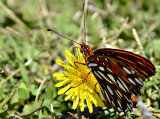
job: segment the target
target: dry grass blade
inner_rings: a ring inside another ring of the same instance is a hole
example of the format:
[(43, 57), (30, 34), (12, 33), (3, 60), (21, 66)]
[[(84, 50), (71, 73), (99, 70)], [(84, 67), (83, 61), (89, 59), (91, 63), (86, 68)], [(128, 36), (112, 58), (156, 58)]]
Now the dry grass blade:
[(22, 29), (28, 28), (26, 24), (20, 19), (16, 16), (14, 12), (11, 10), (4, 4), (0, 1), (0, 7), (7, 13), (8, 17), (9, 17), (18, 24), (22, 27), (24, 28)]

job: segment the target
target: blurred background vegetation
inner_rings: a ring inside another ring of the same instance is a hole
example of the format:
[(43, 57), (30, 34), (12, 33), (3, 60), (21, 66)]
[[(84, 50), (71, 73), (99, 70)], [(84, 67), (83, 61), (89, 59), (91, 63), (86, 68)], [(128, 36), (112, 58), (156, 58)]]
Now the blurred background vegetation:
[[(83, 13), (82, 6), (83, 1), (77, 0), (1, 0), (0, 3), (0, 103), (6, 99), (10, 100), (5, 102), (5, 104), (1, 105), (0, 114), (0, 118), (4, 119), (7, 118), (14, 118), (19, 117), (32, 119), (35, 118), (51, 118), (55, 117), (66, 118), (70, 118), (76, 115), (79, 111), (79, 109), (75, 110), (72, 109), (72, 101), (64, 101), (64, 95), (57, 96), (57, 92), (59, 89), (54, 86), (57, 82), (52, 75), (53, 73), (63, 71), (64, 69), (56, 64), (55, 63), (55, 59), (59, 59), (69, 64), (66, 60), (64, 54), (66, 48), (73, 52), (73, 47), (77, 45), (52, 33), (46, 31), (47, 28), (51, 28), (64, 35), (80, 43), (83, 41), (83, 22), (82, 17)], [(157, 69), (156, 75), (149, 79), (145, 79), (145, 84), (141, 92), (142, 94), (142, 101), (147, 104), (149, 111), (154, 115), (154, 119), (160, 117), (160, 77), (159, 79), (160, 73), (159, 69), (160, 67), (160, 1), (158, 0), (99, 0), (89, 0), (88, 2), (86, 18), (87, 42), (91, 47), (93, 51), (99, 48), (117, 48), (130, 51), (145, 56), (153, 62)], [(118, 113), (112, 108), (106, 106), (106, 107), (91, 115), (92, 114), (83, 113), (92, 118), (112, 118), (116, 116), (120, 118)], [(130, 118), (145, 118), (141, 113), (141, 111), (137, 106), (136, 111), (138, 113), (133, 112), (124, 117)], [(133, 29), (137, 29), (135, 33), (139, 36), (139, 40), (136, 40), (135, 35), (133, 35)], [(13, 90), (14, 92), (12, 98), (7, 97)], [(22, 82), (19, 87), (15, 88), (20, 79)], [(54, 114), (51, 110), (51, 104), (53, 104)], [(71, 116), (68, 112), (74, 114)]]

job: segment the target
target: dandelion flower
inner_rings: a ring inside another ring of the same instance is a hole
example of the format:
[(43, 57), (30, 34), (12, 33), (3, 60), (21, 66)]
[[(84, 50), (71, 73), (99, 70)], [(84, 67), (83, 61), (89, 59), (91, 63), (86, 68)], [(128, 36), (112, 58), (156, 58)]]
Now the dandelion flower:
[[(63, 88), (58, 91), (58, 93), (59, 95), (65, 93), (66, 97), (65, 96), (65, 101), (69, 100), (71, 98), (73, 101), (73, 109), (76, 109), (79, 104), (79, 106), (81, 111), (85, 111), (84, 110), (85, 101), (89, 109), (89, 112), (92, 113), (93, 111), (93, 109), (92, 104), (96, 105), (94, 106), (104, 107), (104, 103), (103, 102), (99, 96), (98, 93), (101, 93), (100, 89), (97, 83), (97, 81), (92, 73), (88, 74), (90, 71), (87, 66), (81, 64), (75, 63), (75, 61), (78, 62), (85, 63), (85, 58), (84, 60), (83, 55), (78, 48), (77, 52), (77, 56), (73, 56), (69, 50), (65, 50), (66, 53), (65, 54), (66, 59), (69, 61), (70, 65), (67, 64), (59, 60), (56, 60), (56, 63), (60, 65), (66, 69), (67, 70), (62, 73), (54, 73), (53, 76), (56, 77), (57, 80), (62, 80), (54, 86), (58, 87), (62, 87), (63, 85)], [(86, 78), (87, 74), (89, 76)]]

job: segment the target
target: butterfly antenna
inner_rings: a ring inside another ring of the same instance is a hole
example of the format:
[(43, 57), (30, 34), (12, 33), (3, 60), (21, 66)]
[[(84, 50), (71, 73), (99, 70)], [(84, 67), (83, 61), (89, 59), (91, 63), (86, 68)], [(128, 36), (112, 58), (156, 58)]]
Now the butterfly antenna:
[(83, 9), (84, 21), (84, 43), (86, 43), (86, 35), (85, 22), (85, 3), (83, 3)]
[(57, 32), (51, 29), (47, 29), (47, 31), (51, 31), (60, 36), (73, 42), (77, 44), (81, 44), (69, 38), (64, 36), (61, 34), (60, 34)]

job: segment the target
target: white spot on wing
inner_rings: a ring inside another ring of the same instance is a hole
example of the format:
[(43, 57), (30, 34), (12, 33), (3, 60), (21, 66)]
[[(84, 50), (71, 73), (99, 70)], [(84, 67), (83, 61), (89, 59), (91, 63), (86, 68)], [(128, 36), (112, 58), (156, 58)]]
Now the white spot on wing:
[(116, 90), (121, 97), (122, 97), (122, 94), (118, 91), (120, 90)]
[(113, 101), (112, 100), (112, 104), (115, 108), (116, 107)]
[(133, 70), (131, 70), (131, 73), (134, 74), (136, 72)]
[(122, 111), (120, 108), (121, 107), (119, 107), (117, 108), (119, 112), (123, 112)]
[(111, 72), (113, 71), (108, 68), (107, 69)]
[(135, 79), (140, 85), (144, 85), (143, 84), (140, 80), (142, 79), (135, 78)]
[(95, 71), (94, 72), (94, 73), (98, 78), (102, 80), (101, 76)]
[(119, 81), (118, 79), (117, 82), (120, 87), (123, 91), (127, 92), (120, 82)]
[(89, 63), (88, 66), (91, 67), (98, 66), (98, 64), (94, 63)]
[(104, 77), (104, 74), (99, 71), (97, 71), (102, 77), (110, 83), (113, 84), (105, 75)]
[(99, 86), (100, 88), (102, 93), (104, 93), (104, 91), (101, 86), (100, 84)]
[(102, 71), (105, 71), (104, 67), (100, 66), (99, 65), (99, 69)]
[(126, 110), (125, 108), (125, 113), (129, 112), (128, 111), (128, 107)]
[(106, 60), (104, 61), (109, 62), (107, 58), (104, 59)]
[(109, 102), (111, 103), (110, 99), (105, 89), (104, 91), (106, 96)]
[(130, 78), (128, 78), (129, 82), (135, 85), (136, 85), (134, 81)]
[(107, 88), (111, 95), (113, 95), (113, 92), (109, 86), (107, 84)]
[(117, 98), (117, 101), (120, 107), (122, 108), (121, 104)]
[(124, 95), (124, 96), (127, 100), (129, 102), (131, 101)]
[(109, 77), (115, 84), (116, 82), (114, 78), (111, 74), (107, 74), (108, 78)]
[(131, 110), (132, 108), (133, 107), (129, 107), (131, 106), (127, 103), (128, 109)]
[(129, 74), (131, 74), (131, 71), (129, 70), (125, 67), (123, 67), (124, 71), (125, 71)]
[(131, 99), (130, 101), (133, 106), (133, 101)]
[(117, 91), (115, 91), (117, 95), (117, 97), (118, 95), (121, 100), (121, 97)]
[(127, 90), (129, 93), (129, 90), (125, 83), (118, 77), (118, 78), (121, 82), (123, 85)]
[(100, 61), (98, 57), (97, 58), (98, 63)]

